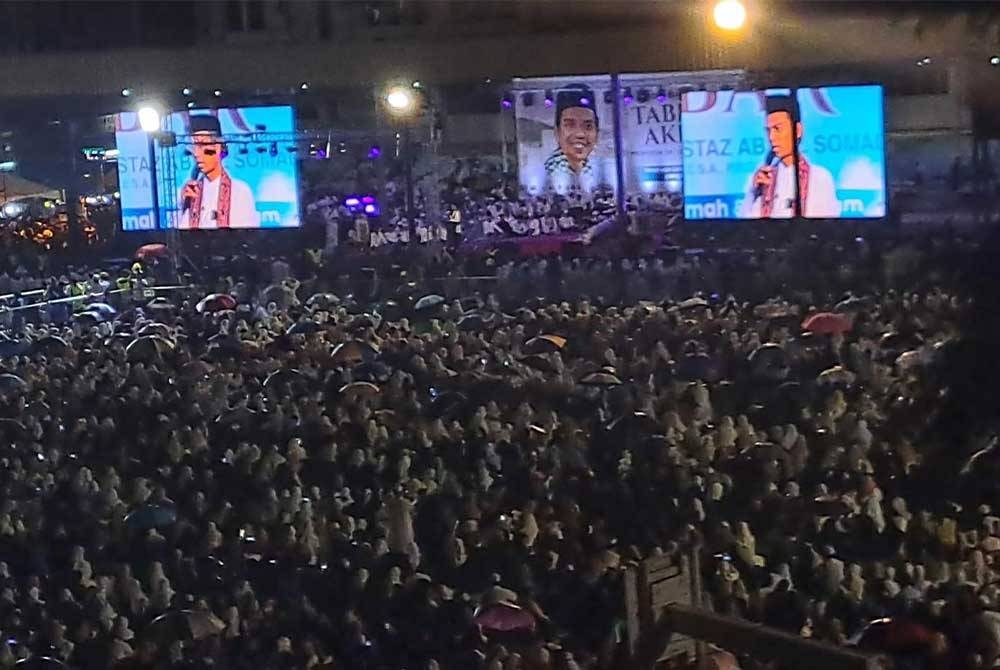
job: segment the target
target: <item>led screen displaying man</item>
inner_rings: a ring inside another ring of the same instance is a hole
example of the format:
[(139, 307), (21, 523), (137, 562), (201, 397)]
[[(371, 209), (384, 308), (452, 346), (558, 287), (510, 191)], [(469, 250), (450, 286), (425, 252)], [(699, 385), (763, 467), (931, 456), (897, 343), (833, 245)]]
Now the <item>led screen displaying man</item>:
[[(796, 148), (804, 137), (797, 99), (789, 95), (774, 95), (766, 97), (766, 114), (765, 129), (770, 150), (763, 163), (751, 176), (739, 218), (791, 218), (795, 216), (795, 196), (796, 180), (795, 167)], [(835, 218), (840, 216), (840, 207), (833, 177), (827, 169), (810, 163), (805, 155), (799, 150), (797, 167), (800, 197), (801, 216), (816, 218)]]
[(221, 126), (218, 118), (212, 115), (202, 114), (189, 117), (193, 143), (191, 149), (195, 164), (191, 178), (180, 191), (181, 215), (179, 227), (183, 229), (248, 228), (259, 227), (260, 221), (252, 189), (246, 182), (231, 177), (223, 166), (223, 160), (227, 155), (227, 149), (222, 137)]

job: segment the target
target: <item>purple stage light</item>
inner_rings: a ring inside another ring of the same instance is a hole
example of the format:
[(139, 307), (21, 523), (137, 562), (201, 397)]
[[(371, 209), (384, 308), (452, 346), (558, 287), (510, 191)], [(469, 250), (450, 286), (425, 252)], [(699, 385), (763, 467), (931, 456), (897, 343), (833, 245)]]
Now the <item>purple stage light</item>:
[(579, 100), (581, 105), (585, 107), (589, 106), (591, 103), (590, 99), (586, 97), (581, 97)]
[(356, 207), (360, 204), (360, 200), (356, 197), (347, 197), (344, 202), (346, 206), (351, 207)]
[(511, 101), (507, 99), (502, 99), (501, 104), (502, 108), (506, 109), (510, 109), (513, 105), (512, 101)]
[(370, 149), (368, 153), (368, 159), (375, 159), (381, 156), (381, 150), (379, 146), (373, 145)]
[(545, 107), (550, 108), (553, 106), (554, 102), (551, 98), (546, 97), (544, 101), (544, 103)]
[(315, 154), (318, 159), (325, 159), (327, 156), (326, 151), (323, 149), (318, 149)]
[(364, 207), (364, 212), (367, 214), (375, 214), (376, 212), (376, 208), (374, 204), (366, 204)]
[(375, 202), (375, 198), (372, 196), (364, 196), (361, 198), (361, 202), (365, 204), (372, 204)]

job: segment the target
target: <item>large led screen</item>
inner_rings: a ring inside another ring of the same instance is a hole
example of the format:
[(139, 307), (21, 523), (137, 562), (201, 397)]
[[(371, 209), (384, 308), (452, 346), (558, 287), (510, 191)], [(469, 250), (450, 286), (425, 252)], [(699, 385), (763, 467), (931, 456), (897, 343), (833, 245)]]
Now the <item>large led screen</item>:
[[(177, 228), (185, 230), (235, 228), (286, 228), (300, 226), (296, 154), (287, 150), (295, 131), (294, 109), (288, 106), (176, 111), (163, 119), (162, 130), (173, 134), (177, 143), (167, 142), (155, 149), (157, 196), (160, 228)], [(152, 172), (149, 163), (149, 135), (140, 128), (136, 112), (123, 112), (116, 117), (116, 128), (123, 231), (151, 230), (158, 226), (153, 210)]]
[(682, 103), (683, 172), (685, 219), (757, 219), (801, 217), (823, 219), (856, 218), (880, 218), (886, 216), (884, 136), (882, 88), (877, 85), (752, 91), (700, 91), (685, 93)]
[(518, 148), (519, 170), (521, 185), (528, 193), (539, 194), (548, 191), (564, 194), (576, 191), (614, 190), (615, 186), (615, 158), (613, 106), (606, 95), (610, 87), (610, 76), (598, 76), (529, 80), (540, 90), (518, 93), (514, 102)]

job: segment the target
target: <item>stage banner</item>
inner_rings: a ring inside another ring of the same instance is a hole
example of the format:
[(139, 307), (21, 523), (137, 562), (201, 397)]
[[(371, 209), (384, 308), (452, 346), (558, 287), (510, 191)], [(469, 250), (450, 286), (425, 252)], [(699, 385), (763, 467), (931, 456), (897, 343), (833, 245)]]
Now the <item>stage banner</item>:
[(683, 168), (681, 121), (682, 111), (682, 92), (686, 90), (715, 90), (740, 87), (744, 79), (744, 72), (740, 70), (727, 71), (625, 74), (618, 77), (621, 98), (622, 150), (625, 190), (628, 195), (661, 193), (680, 194), (682, 190)]
[(530, 194), (553, 192), (564, 195), (573, 192), (613, 191), (616, 187), (613, 104), (611, 94), (611, 79), (609, 75), (548, 78), (514, 79), (513, 93), (517, 135), (520, 185)]
[[(160, 228), (194, 230), (229, 228), (287, 228), (300, 226), (297, 164), (295, 150), (295, 114), (291, 106), (258, 107), (190, 110), (171, 113), (164, 118), (160, 129), (175, 140), (155, 149), (157, 196)], [(141, 130), (135, 111), (117, 114), (116, 128), (123, 231), (156, 229), (156, 219), (153, 215), (152, 174), (149, 163), (148, 134)]]

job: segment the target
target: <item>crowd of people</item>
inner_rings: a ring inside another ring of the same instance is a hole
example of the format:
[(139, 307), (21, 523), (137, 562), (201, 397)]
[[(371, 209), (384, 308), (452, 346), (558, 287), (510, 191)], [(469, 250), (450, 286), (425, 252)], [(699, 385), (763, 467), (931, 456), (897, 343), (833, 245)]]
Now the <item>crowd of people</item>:
[[(997, 620), (1000, 522), (989, 481), (997, 469), (990, 442), (941, 440), (932, 427), (948, 387), (948, 353), (966, 337), (970, 299), (954, 274), (977, 243), (958, 237), (799, 235), (778, 250), (763, 238), (736, 250), (729, 245), (747, 232), (712, 232), (711, 249), (668, 249), (640, 257), (453, 257), (444, 246), (433, 255), (386, 259), (358, 275), (309, 255), (232, 249), (233, 258), (205, 257), (195, 289), (151, 299), (142, 291), (125, 291), (107, 305), (114, 272), (75, 268), (88, 287), (73, 309), (33, 308), (5, 327), (0, 349), (0, 537), (0, 667), (44, 655), (74, 668), (452, 668), (597, 669), (628, 667), (622, 571), (652, 556), (700, 554), (708, 607), (818, 640), (880, 646), (921, 667), (991, 667), (1000, 654)], [(54, 270), (19, 259), (3, 285), (22, 290)], [(896, 628), (879, 639), (869, 622), (887, 617)]]

